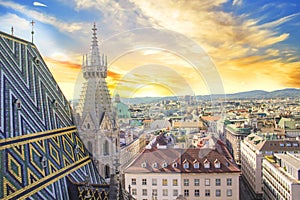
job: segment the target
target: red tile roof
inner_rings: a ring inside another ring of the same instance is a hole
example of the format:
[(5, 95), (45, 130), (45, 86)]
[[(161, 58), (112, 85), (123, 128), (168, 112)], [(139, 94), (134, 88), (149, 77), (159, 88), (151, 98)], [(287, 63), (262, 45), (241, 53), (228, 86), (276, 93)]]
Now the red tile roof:
[[(234, 162), (227, 149), (223, 143), (218, 141), (217, 149), (198, 149), (200, 148), (192, 149), (176, 149), (172, 148), (164, 149), (145, 149), (130, 165), (125, 171), (125, 173), (232, 173), (236, 172), (239, 173), (240, 171), (236, 164)], [(210, 168), (204, 168), (204, 162), (206, 159), (210, 164)], [(194, 162), (195, 160), (199, 161), (199, 168), (194, 168)], [(220, 168), (216, 168), (214, 164), (216, 160), (220, 162)], [(189, 163), (189, 168), (185, 169), (183, 165), (184, 165), (184, 161)], [(163, 167), (163, 163), (167, 163), (167, 167)], [(177, 163), (177, 167), (173, 167), (173, 163)]]

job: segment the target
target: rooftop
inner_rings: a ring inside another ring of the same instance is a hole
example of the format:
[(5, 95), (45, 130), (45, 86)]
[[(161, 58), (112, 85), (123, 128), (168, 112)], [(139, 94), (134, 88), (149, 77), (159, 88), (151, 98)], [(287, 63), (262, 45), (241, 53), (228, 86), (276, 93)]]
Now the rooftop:
[(172, 148), (164, 149), (145, 149), (129, 166), (125, 171), (125, 173), (239, 173), (240, 171), (234, 162), (228, 151), (225, 146), (221, 141), (217, 142), (218, 147), (214, 149), (199, 148), (193, 149), (176, 149)]

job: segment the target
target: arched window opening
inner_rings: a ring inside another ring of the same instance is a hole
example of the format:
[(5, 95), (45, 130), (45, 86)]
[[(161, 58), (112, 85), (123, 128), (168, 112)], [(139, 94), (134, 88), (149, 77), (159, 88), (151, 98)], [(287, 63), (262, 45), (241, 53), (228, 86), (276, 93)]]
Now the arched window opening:
[(103, 155), (109, 155), (109, 144), (107, 140), (106, 139), (103, 145)]
[(105, 178), (109, 178), (110, 176), (110, 169), (109, 165), (105, 165), (104, 170)]
[(88, 151), (91, 153), (93, 153), (93, 147), (92, 142), (88, 141)]

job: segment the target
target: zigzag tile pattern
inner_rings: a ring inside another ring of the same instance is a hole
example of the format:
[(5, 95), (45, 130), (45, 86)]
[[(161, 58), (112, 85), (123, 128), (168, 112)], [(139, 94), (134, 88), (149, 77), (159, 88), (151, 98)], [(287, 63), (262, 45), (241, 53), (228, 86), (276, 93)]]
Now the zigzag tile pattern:
[(76, 128), (73, 122), (72, 112), (69, 103), (64, 96), (42, 58), (38, 50), (35, 45), (31, 43), (4, 33), (0, 31), (0, 162), (0, 199), (69, 199), (66, 179), (68, 175), (77, 182), (81, 183), (85, 181), (87, 175), (92, 183), (100, 184), (104, 183), (104, 179), (99, 176), (93, 164), (89, 154), (79, 136)]

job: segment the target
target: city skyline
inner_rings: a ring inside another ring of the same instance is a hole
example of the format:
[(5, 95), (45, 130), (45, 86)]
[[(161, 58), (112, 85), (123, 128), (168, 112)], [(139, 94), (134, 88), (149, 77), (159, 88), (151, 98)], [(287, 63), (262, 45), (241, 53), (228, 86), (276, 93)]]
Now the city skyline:
[[(98, 39), (101, 53), (107, 54), (109, 63), (107, 83), (113, 95), (115, 87), (119, 91), (127, 91), (121, 95), (126, 97), (143, 96), (159, 96), (189, 94), (208, 94), (217, 92), (232, 93), (260, 89), (269, 91), (291, 87), (300, 88), (299, 75), (299, 34), (300, 5), (295, 1), (282, 2), (278, 1), (261, 1), (253, 3), (249, 1), (227, 1), (223, 0), (200, 2), (183, 2), (163, 1), (158, 4), (134, 1), (121, 1), (117, 2), (80, 0), (70, 1), (61, 0), (46, 2), (0, 1), (1, 30), (9, 33), (14, 26), (14, 35), (31, 41), (31, 20), (35, 21), (34, 30), (34, 42), (40, 50), (47, 64), (65, 95), (70, 99), (74, 97), (73, 92), (81, 70), (82, 55), (88, 51), (91, 39), (91, 32), (92, 24), (96, 22), (98, 29)], [(205, 74), (206, 68), (213, 69), (213, 74)], [(216, 86), (211, 80), (217, 80)], [(156, 75), (159, 70), (159, 76)]]

